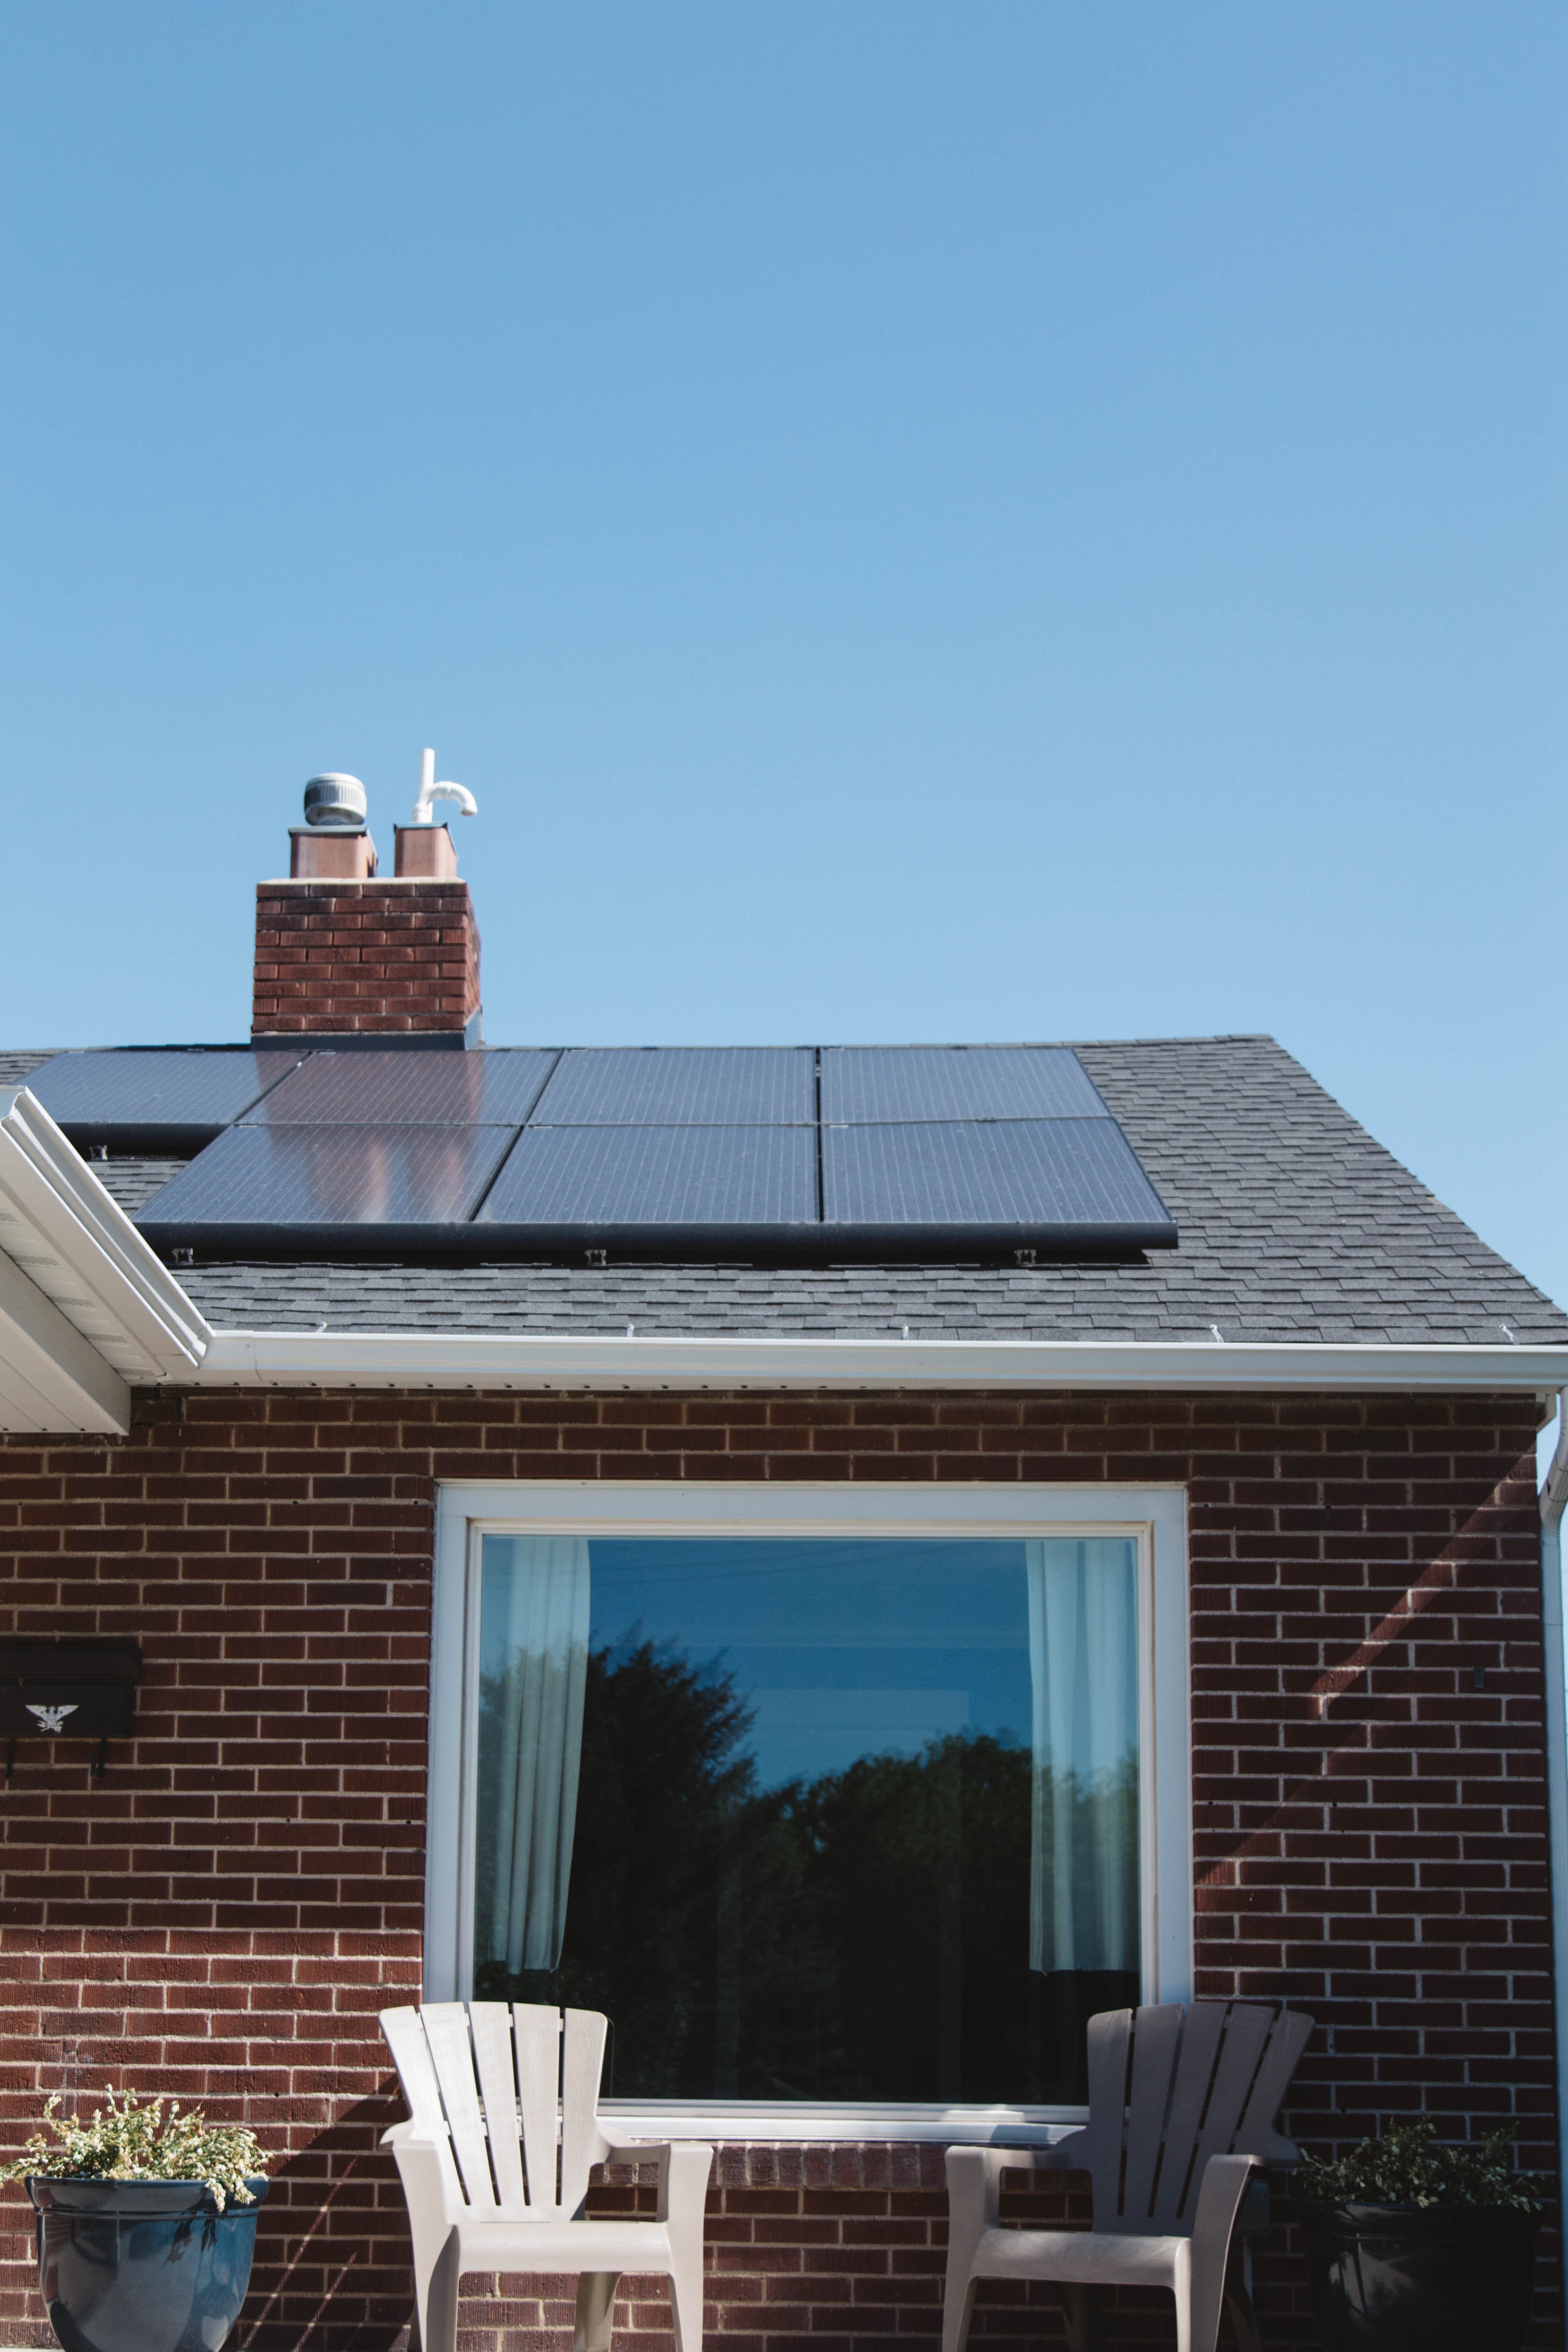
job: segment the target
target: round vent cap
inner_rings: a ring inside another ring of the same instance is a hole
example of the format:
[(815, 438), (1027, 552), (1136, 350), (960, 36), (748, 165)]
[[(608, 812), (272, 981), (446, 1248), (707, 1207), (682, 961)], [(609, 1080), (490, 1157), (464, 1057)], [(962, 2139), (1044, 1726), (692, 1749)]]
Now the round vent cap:
[(312, 778), (304, 788), (304, 811), (307, 824), (312, 827), (357, 829), (364, 824), (367, 810), (366, 789), (359, 780), (348, 774), (326, 773)]

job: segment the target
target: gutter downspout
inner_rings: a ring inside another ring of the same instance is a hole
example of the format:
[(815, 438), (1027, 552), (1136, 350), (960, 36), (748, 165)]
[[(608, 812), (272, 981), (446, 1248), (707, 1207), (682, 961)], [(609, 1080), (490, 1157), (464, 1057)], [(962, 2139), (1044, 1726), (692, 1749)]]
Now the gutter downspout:
[(1561, 2243), (1568, 2250), (1568, 2143), (1564, 2135), (1568, 2114), (1568, 1685), (1564, 1638), (1564, 1592), (1562, 1525), (1568, 1500), (1568, 1392), (1561, 1392), (1557, 1446), (1541, 1493), (1542, 1601), (1555, 2038)]

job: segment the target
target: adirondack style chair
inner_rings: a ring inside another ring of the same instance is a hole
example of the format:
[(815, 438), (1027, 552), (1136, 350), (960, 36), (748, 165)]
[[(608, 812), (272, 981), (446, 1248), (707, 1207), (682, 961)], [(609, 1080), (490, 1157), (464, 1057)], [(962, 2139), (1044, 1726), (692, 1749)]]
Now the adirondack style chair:
[[(417, 2335), (423, 2352), (455, 2352), (459, 2280), (466, 2271), (578, 2274), (574, 2352), (609, 2352), (614, 2293), (622, 2273), (664, 2273), (670, 2279), (677, 2352), (702, 2352), (704, 2212), (712, 2147), (616, 2139), (601, 2125), (597, 2111), (607, 2020), (596, 2012), (476, 2001), (398, 2008), (380, 2013), (411, 2117), (382, 2135), (398, 2165), (413, 2242)], [(591, 2166), (601, 2161), (658, 2162), (658, 2202), (653, 2221), (580, 2219)]]
[[(1103, 2290), (1115, 2285), (1160, 2286), (1175, 2296), (1178, 2352), (1215, 2352), (1223, 2303), (1228, 2303), (1241, 2352), (1258, 2352), (1259, 2340), (1249, 2299), (1228, 2258), (1237, 2213), (1255, 2164), (1294, 2161), (1299, 2151), (1273, 2127), (1279, 2109), (1313, 2023), (1310, 2016), (1266, 2006), (1211, 2000), (1103, 2013), (1088, 2025), (1089, 2123), (1050, 2147), (1024, 2150), (958, 2146), (946, 2155), (950, 2211), (943, 2352), (963, 2352), (980, 2279), (1041, 2280), (1061, 2287), (1071, 2352), (1100, 2352)], [(1003, 2169), (1087, 2171), (1092, 2183), (1092, 2226), (1089, 2231), (1001, 2227), (999, 2197)]]

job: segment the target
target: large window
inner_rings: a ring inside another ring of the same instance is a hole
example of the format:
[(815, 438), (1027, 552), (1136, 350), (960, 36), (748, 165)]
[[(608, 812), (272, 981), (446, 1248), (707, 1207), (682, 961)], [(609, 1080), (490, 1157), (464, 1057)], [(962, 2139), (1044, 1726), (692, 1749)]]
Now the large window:
[[(1064, 1524), (1058, 1493), (1050, 1524), (1000, 1526), (995, 1502), (970, 1526), (925, 1522), (906, 1495), (884, 1498), (893, 1525), (823, 1523), (844, 1497), (768, 1496), (749, 1527), (741, 1497), (724, 1496), (724, 1524), (678, 1525), (667, 1489), (641, 1523), (624, 1488), (590, 1498), (563, 1522), (559, 1490), (530, 1489), (531, 1511), (445, 1513), (434, 1731), (448, 1749), (460, 1706), (457, 1769), (433, 1770), (432, 1929), (451, 1949), (452, 1990), (602, 2009), (612, 2021), (606, 2095), (697, 2111), (707, 2104), (1053, 2109), (1082, 2099), (1082, 2025), (1093, 2010), (1136, 2001), (1160, 1979), (1154, 1524)], [(435, 1853), (449, 1823), (456, 1869)]]

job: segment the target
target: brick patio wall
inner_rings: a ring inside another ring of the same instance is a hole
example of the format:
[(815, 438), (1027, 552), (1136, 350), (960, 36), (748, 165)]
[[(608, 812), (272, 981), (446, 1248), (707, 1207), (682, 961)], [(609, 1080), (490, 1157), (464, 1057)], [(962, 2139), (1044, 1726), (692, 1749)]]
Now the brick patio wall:
[[(1145, 1481), (1186, 1485), (1190, 1498), (1198, 1990), (1290, 1998), (1320, 2020), (1293, 2100), (1296, 2133), (1318, 2145), (1419, 2111), (1456, 2137), (1517, 2116), (1523, 2160), (1550, 2164), (1555, 2136), (1533, 1414), (1516, 1399), (1423, 1397), (499, 1396), (168, 1392), (142, 1397), (127, 1439), (0, 1442), (0, 1624), (20, 1633), (134, 1633), (146, 1654), (137, 1734), (92, 1780), (87, 1746), (20, 1746), (2, 1805), (0, 2089), (6, 2145), (61, 2080), (162, 2087), (255, 2126), (283, 2159), (262, 2220), (246, 2335), (259, 2352), (388, 2352), (407, 2327), (410, 2297), (401, 2199), (377, 2137), (401, 2112), (373, 2012), (418, 1988), (431, 1541), (436, 1481), (559, 1476), (708, 1480)], [(708, 2231), (715, 2352), (848, 2352), (878, 2337), (936, 2344), (945, 2221), (939, 2149), (877, 2147), (722, 2149)], [(467, 2352), (543, 2352), (570, 2322), (566, 2282), (471, 2280), (464, 2309)], [(0, 2194), (0, 2345), (45, 2344), (21, 2191)], [(1269, 2343), (1311, 2344), (1293, 2246), (1282, 2231), (1259, 2266)], [(982, 2334), (1060, 2342), (1049, 2299), (991, 2289), (981, 2309)], [(629, 2282), (617, 2315), (626, 2352), (665, 2352), (665, 2305), (649, 2283)], [(1124, 2314), (1115, 2341), (1170, 2342), (1158, 2305)], [(1558, 2342), (1553, 2266), (1543, 2263), (1536, 2341)], [(605, 2210), (644, 2194), (617, 2178), (595, 2192)]]

